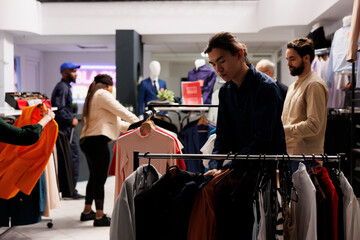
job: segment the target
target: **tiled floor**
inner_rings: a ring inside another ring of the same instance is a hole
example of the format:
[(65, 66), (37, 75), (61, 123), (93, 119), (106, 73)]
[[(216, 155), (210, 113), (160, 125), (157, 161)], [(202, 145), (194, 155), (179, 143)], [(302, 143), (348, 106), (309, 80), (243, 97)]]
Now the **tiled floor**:
[[(35, 224), (23, 226), (17, 226), (12, 228), (0, 237), (1, 240), (26, 240), (30, 239), (39, 240), (93, 240), (104, 240), (109, 239), (109, 231), (110, 227), (93, 227), (93, 221), (80, 222), (80, 215), (83, 209), (85, 200), (61, 200), (61, 208), (57, 209), (51, 210), (50, 215), (53, 224), (53, 228), (48, 228), (47, 225), (48, 221), (44, 220), (42, 222)], [(111, 217), (114, 201), (115, 177), (108, 177), (105, 187), (105, 195), (104, 212)], [(80, 193), (85, 195), (85, 190), (87, 182), (83, 181), (78, 183), (77, 188)], [(2, 227), (0, 229), (0, 234), (8, 228)]]

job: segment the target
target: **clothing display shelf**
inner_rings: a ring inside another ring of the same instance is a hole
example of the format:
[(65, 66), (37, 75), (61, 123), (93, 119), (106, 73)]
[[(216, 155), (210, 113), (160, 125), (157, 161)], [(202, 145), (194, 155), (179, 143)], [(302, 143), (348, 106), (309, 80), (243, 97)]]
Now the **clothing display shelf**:
[[(355, 176), (355, 172), (360, 172), (360, 162), (357, 166), (357, 161), (355, 161), (359, 158), (360, 154), (360, 147), (359, 149), (360, 143), (356, 143), (356, 131), (360, 131), (360, 124), (356, 122), (355, 117), (356, 112), (357, 114), (357, 109), (355, 108), (355, 104), (356, 102), (360, 102), (360, 99), (355, 97), (356, 82), (355, 63), (354, 61), (352, 64), (352, 70), (351, 77), (352, 75), (351, 90), (351, 110), (350, 114), (351, 132), (351, 147), (350, 166), (351, 171), (350, 174), (350, 184), (353, 185), (355, 179), (360, 185), (360, 177)], [(357, 51), (360, 52), (360, 44)]]
[(210, 160), (222, 160), (226, 159), (231, 160), (255, 160), (262, 161), (266, 160), (277, 161), (309, 161), (320, 160), (324, 162), (332, 162), (339, 163), (339, 170), (341, 162), (346, 160), (346, 155), (342, 153), (335, 155), (328, 155), (324, 154), (318, 155), (289, 155), (285, 154), (279, 155), (268, 155), (264, 154), (256, 155), (249, 155), (227, 154), (162, 154), (140, 153), (134, 150), (133, 155), (133, 162), (134, 172), (139, 166), (139, 158), (149, 159), (149, 163), (151, 159), (182, 159), (201, 160), (205, 159)]
[[(214, 107), (218, 107), (218, 105), (206, 104), (195, 105), (179, 104), (170, 104), (166, 105), (162, 104), (150, 104), (152, 105), (148, 105), (148, 109), (156, 114), (157, 112), (162, 111), (172, 111), (176, 113), (177, 113), (179, 121), (180, 127), (180, 132), (182, 131), (183, 127), (183, 121), (187, 118), (189, 118), (189, 115), (193, 112), (205, 112), (209, 111), (210, 108)], [(189, 113), (183, 119), (181, 116), (181, 112)]]

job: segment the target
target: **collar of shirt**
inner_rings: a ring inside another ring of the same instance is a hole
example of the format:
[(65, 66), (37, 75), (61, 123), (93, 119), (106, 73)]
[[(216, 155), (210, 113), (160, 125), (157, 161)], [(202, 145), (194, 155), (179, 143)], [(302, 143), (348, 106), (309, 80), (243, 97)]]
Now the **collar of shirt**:
[(294, 83), (294, 88), (297, 88), (298, 87), (308, 79), (309, 79), (309, 78), (312, 74), (313, 72), (311, 71), (303, 77), (296, 80), (295, 85)]
[(65, 80), (63, 79), (60, 80), (65, 83), (67, 86), (71, 87), (71, 84)]
[(237, 85), (232, 81), (230, 81), (230, 84), (231, 88), (235, 89), (240, 92), (241, 91), (245, 91), (250, 88), (254, 84), (255, 78), (255, 71), (256, 71), (252, 64), (248, 65), (249, 69), (246, 75), (244, 80), (238, 89)]
[(159, 92), (160, 88), (158, 79), (151, 79), (152, 86), (154, 84), (154, 80), (156, 85), (156, 86)]

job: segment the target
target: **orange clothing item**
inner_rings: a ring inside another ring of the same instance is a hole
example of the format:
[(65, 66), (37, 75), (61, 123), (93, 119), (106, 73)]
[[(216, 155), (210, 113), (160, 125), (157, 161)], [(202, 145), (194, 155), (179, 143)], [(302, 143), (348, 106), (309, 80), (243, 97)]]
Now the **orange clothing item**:
[[(0, 149), (0, 198), (9, 199), (15, 196), (20, 191), (28, 195), (30, 194), (44, 170), (52, 152), (58, 135), (58, 125), (53, 119), (44, 127), (40, 139), (35, 144), (28, 146), (21, 146), (9, 144), (1, 144)], [(46, 108), (44, 105), (40, 105), (40, 107), (36, 106), (28, 107), (24, 108), (21, 115), (14, 124), (14, 126), (21, 127), (27, 125), (36, 124), (41, 119)]]
[(219, 180), (223, 178), (230, 170), (228, 169), (215, 177), (199, 191), (196, 193), (189, 221), (187, 240), (214, 240), (217, 238), (216, 229), (215, 203), (214, 184)]

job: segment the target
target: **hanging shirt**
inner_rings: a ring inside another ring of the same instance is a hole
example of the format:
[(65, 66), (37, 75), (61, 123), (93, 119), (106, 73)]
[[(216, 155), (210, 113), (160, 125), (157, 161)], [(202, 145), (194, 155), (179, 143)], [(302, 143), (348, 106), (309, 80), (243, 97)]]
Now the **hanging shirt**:
[(328, 200), (330, 209), (328, 209), (330, 212), (329, 216), (330, 218), (332, 234), (330, 234), (330, 238), (328, 239), (332, 239), (337, 240), (338, 238), (338, 207), (338, 195), (334, 186), (329, 176), (327, 169), (324, 167), (317, 166), (316, 168), (315, 166), (315, 173), (316, 173), (321, 184)]
[[(331, 47), (329, 59), (329, 63), (326, 75), (326, 82), (329, 87), (332, 87), (333, 77), (335, 72), (348, 71), (352, 71), (352, 64), (346, 61), (347, 52), (349, 44), (350, 24), (339, 29), (335, 32)], [(356, 86), (360, 86), (359, 77), (360, 74), (358, 74)], [(358, 39), (358, 44), (360, 44), (359, 37)], [(358, 69), (356, 65), (355, 71)], [(357, 56), (359, 57), (359, 52)]]
[(126, 178), (120, 192), (119, 196), (116, 200), (112, 213), (110, 229), (110, 240), (126, 239), (129, 240), (136, 240), (135, 209), (134, 199), (136, 195), (137, 195), (144, 191), (149, 189), (161, 176), (153, 166), (145, 164), (140, 166), (130, 175)]
[[(58, 132), (58, 127), (55, 121), (51, 120), (44, 128), (40, 138), (35, 144), (28, 146), (11, 145), (11, 144), (2, 145), (3, 148), (0, 154), (0, 198), (8, 199), (13, 197), (20, 191), (28, 195), (30, 194), (44, 170), (54, 147)], [(41, 107), (35, 106), (23, 108), (21, 115), (13, 125), (17, 127), (38, 123), (46, 110), (43, 104)]]
[(188, 74), (188, 81), (200, 81), (203, 103), (206, 104), (211, 104), (212, 102), (212, 94), (214, 85), (216, 81), (216, 73), (214, 69), (206, 65), (203, 65), (197, 69), (195, 68), (189, 71)]
[(316, 217), (317, 219), (316, 210), (316, 190), (307, 172), (304, 164), (300, 162), (298, 170), (292, 175), (292, 179), (293, 185), (296, 190), (298, 198), (298, 201), (294, 203), (296, 222), (297, 239), (308, 239), (317, 240), (317, 224)]
[(342, 216), (344, 221), (345, 239), (360, 239), (360, 209), (358, 200), (354, 193), (352, 186), (351, 186), (346, 178), (342, 172), (339, 174), (340, 186), (342, 190), (344, 195), (343, 202), (344, 206), (343, 208), (344, 212), (343, 213), (344, 215)]
[[(115, 199), (119, 195), (121, 187), (126, 177), (130, 175), (133, 171), (133, 151), (140, 151), (140, 153), (144, 153), (149, 152), (153, 154), (157, 153), (166, 154), (176, 154), (176, 144), (174, 139), (167, 135), (158, 131), (151, 129), (150, 133), (144, 136), (142, 136), (140, 132), (140, 128), (139, 128), (129, 133), (121, 136), (117, 140), (115, 172), (116, 177), (115, 184)], [(176, 159), (151, 159), (151, 164), (158, 170), (160, 174), (165, 174), (168, 167), (176, 164)], [(140, 159), (139, 164), (144, 164), (148, 163), (148, 159)]]

